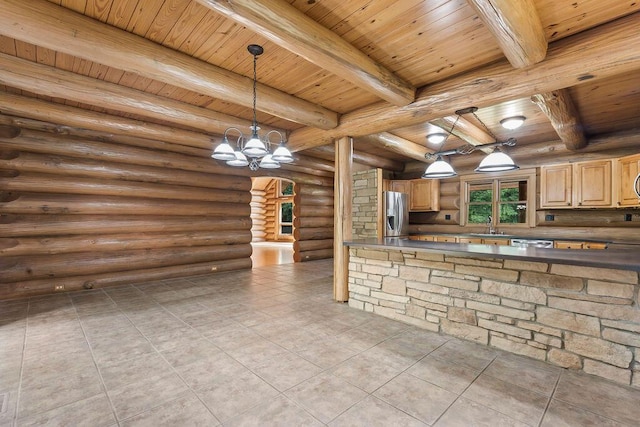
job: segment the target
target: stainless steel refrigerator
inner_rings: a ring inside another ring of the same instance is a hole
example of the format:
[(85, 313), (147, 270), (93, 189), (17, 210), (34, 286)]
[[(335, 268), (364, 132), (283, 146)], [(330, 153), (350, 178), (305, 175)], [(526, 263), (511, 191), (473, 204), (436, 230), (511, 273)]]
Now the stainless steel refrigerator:
[(385, 191), (384, 193), (384, 222), (385, 226), (384, 235), (386, 237), (396, 237), (408, 235), (408, 226), (409, 220), (407, 194), (399, 192)]

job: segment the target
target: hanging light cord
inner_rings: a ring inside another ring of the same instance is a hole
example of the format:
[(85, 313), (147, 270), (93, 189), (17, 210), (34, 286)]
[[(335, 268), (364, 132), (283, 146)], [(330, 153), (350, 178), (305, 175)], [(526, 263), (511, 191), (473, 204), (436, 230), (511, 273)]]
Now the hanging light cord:
[(496, 136), (486, 125), (477, 115), (475, 111), (471, 111), (472, 114), (476, 119), (483, 127), (489, 135), (493, 138), (495, 142), (498, 142), (498, 138)]
[(256, 127), (255, 131), (257, 132), (257, 115), (256, 111), (257, 91), (257, 71), (256, 73), (257, 66), (257, 54), (254, 53), (253, 56), (253, 125), (255, 129)]

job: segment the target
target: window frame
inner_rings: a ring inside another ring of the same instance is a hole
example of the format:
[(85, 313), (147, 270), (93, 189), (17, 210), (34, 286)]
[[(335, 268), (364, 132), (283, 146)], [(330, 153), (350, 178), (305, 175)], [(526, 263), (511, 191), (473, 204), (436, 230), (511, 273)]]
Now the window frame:
[[(275, 235), (277, 240), (293, 240), (294, 227), (293, 223), (294, 217), (293, 213), (294, 207), (295, 182), (284, 179), (278, 179), (276, 191), (276, 208), (277, 216), (276, 214)], [(282, 203), (291, 203), (292, 207), (292, 218), (291, 222), (282, 222)], [(290, 183), (292, 186), (292, 195), (284, 195), (283, 191)], [(282, 234), (282, 226), (291, 226), (291, 234)]]
[[(535, 227), (536, 217), (536, 194), (537, 190), (536, 173), (536, 169), (523, 169), (514, 171), (477, 175), (466, 175), (460, 177), (460, 225), (466, 227), (475, 227), (486, 226), (486, 224), (474, 223), (469, 223), (468, 218), (468, 211), (470, 192), (470, 185), (480, 183), (490, 183), (492, 190), (491, 213), (492, 211), (492, 227), (503, 229), (531, 228)], [(527, 206), (526, 223), (500, 223), (499, 209), (501, 204), (500, 197), (500, 182), (504, 181), (527, 181), (527, 196), (526, 200)]]

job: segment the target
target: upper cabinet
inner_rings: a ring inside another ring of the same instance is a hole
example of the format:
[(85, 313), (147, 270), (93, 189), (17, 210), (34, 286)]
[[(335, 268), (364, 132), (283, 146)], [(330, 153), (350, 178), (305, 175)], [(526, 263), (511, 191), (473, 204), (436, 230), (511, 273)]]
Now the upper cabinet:
[(579, 162), (573, 165), (574, 178), (573, 205), (579, 207), (609, 207), (613, 206), (612, 191), (612, 160), (599, 160), (595, 161)]
[(609, 207), (613, 206), (612, 191), (612, 160), (597, 160), (565, 164), (546, 166), (542, 166), (540, 173), (540, 207), (556, 209), (561, 208), (582, 208)]
[(560, 165), (542, 166), (540, 172), (540, 200), (541, 208), (567, 208), (572, 206), (572, 164), (561, 164)]
[(409, 211), (419, 212), (434, 211), (440, 211), (440, 181), (435, 179), (416, 179), (410, 181)]
[(623, 207), (640, 206), (640, 199), (634, 189), (635, 180), (640, 172), (640, 154), (637, 154), (617, 159), (616, 187), (618, 196), (617, 205)]
[(406, 193), (408, 197), (409, 212), (418, 212), (439, 211), (440, 193), (440, 184), (439, 180), (415, 179), (413, 180), (389, 180), (388, 187), (390, 191), (396, 191)]

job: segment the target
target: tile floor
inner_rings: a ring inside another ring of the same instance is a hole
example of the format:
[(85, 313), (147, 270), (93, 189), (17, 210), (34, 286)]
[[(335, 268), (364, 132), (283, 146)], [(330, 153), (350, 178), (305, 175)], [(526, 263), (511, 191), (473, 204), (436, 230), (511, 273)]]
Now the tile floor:
[(627, 388), (598, 379), (423, 330), (331, 302), (331, 261), (267, 266), (248, 271), (50, 296), (0, 303), (0, 426), (56, 425), (61, 426), (314, 426), (603, 426), (638, 425), (640, 418), (640, 390)]

